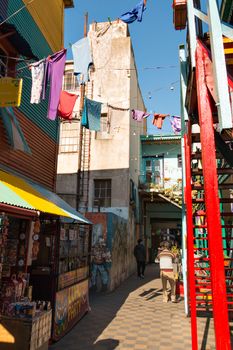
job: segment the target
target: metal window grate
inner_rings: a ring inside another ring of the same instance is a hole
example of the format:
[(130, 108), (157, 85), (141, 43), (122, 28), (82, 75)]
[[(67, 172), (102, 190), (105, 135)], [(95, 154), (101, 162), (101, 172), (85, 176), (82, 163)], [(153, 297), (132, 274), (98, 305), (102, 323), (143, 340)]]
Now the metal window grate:
[(111, 179), (103, 179), (105, 180), (100, 179), (102, 180), (94, 180), (94, 195), (93, 206), (104, 207), (110, 207), (111, 205)]
[(64, 75), (63, 86), (63, 90), (70, 91), (75, 91), (79, 88), (79, 84), (77, 78), (74, 74), (73, 71), (66, 71)]

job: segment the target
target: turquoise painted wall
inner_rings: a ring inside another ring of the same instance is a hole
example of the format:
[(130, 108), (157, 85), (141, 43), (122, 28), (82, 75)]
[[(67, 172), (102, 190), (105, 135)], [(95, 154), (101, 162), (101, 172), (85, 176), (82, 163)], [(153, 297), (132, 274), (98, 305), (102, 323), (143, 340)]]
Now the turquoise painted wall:
[[(42, 102), (38, 105), (32, 104), (30, 103), (31, 87), (31, 75), (29, 70), (26, 66), (25, 61), (17, 66), (18, 72), (18, 76), (23, 78), (23, 92), (21, 105), (19, 109), (23, 114), (40, 128), (52, 139), (56, 142), (58, 141), (58, 129), (59, 123), (58, 119), (55, 121), (51, 121), (47, 119), (47, 115), (48, 99)], [(29, 44), (34, 55), (40, 59), (47, 57), (52, 51), (45, 38), (27, 9), (24, 9), (10, 19), (9, 18), (9, 23), (14, 24), (17, 30)], [(8, 0), (7, 16), (9, 16), (25, 5), (22, 0)]]
[(147, 144), (142, 142), (141, 145), (141, 155), (140, 170), (141, 174), (145, 173), (145, 169), (143, 165), (143, 157), (146, 156), (153, 156), (160, 155), (164, 154), (164, 158), (170, 159), (175, 158), (177, 158), (177, 154), (181, 154), (181, 145), (179, 144)]

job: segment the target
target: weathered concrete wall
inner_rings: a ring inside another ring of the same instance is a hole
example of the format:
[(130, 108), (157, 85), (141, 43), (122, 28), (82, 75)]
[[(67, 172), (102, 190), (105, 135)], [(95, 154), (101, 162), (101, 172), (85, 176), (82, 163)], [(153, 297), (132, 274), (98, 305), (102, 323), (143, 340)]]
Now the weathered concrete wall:
[(61, 197), (73, 207), (76, 208), (77, 202), (77, 173), (73, 173), (75, 174), (58, 174), (57, 177), (56, 187), (56, 191), (60, 197)]
[[(94, 71), (91, 75), (91, 81), (93, 81), (93, 99), (103, 103), (102, 109), (102, 113), (108, 113), (108, 116), (110, 124), (109, 139), (96, 137), (95, 133), (92, 134), (91, 153), (91, 160), (90, 169), (95, 170), (129, 168), (129, 124), (130, 92), (130, 77), (128, 77), (127, 68), (130, 68), (130, 56), (131, 42), (130, 37), (127, 37), (127, 27), (124, 23), (118, 24), (114, 22), (110, 27), (108, 23), (99, 23), (96, 25), (92, 25), (89, 34), (91, 41), (93, 55)], [(98, 34), (104, 29), (107, 31), (102, 35)], [(98, 153), (98, 157), (94, 156)]]
[(94, 194), (94, 180), (99, 179), (111, 179), (112, 188), (111, 191), (111, 207), (100, 208), (101, 211), (107, 212), (111, 212), (124, 218), (128, 220), (128, 213), (129, 199), (128, 190), (129, 169), (112, 169), (108, 170), (102, 170), (90, 171), (89, 192), (89, 204), (88, 211), (93, 212), (99, 209), (93, 206)]
[[(130, 178), (132, 179), (136, 186), (138, 186), (138, 181), (140, 173), (140, 135), (146, 134), (146, 119), (142, 122), (138, 122), (132, 119), (130, 115), (130, 133), (129, 137), (130, 151)], [(134, 109), (145, 111), (146, 109), (142, 96), (140, 88), (138, 81), (138, 77), (134, 54), (131, 47), (130, 68), (131, 68), (130, 73), (130, 92), (131, 110)]]

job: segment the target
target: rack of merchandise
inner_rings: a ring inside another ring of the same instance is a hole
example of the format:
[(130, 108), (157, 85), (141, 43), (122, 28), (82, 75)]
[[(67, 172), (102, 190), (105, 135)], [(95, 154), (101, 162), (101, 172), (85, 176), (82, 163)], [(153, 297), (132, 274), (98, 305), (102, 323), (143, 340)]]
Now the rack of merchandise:
[(31, 217), (14, 216), (10, 214), (0, 213), (0, 350), (6, 349), (9, 343), (12, 349), (33, 350), (48, 350), (49, 339), (58, 340), (71, 329), (74, 325), (89, 309), (88, 289), (90, 253), (90, 236), (91, 230), (89, 225), (79, 225), (72, 220), (65, 222), (58, 216), (41, 215), (38, 219), (35, 212)]
[(0, 350), (9, 348), (13, 350), (16, 349), (44, 350), (48, 349), (48, 344), (51, 333), (51, 322), (52, 318), (51, 303), (44, 301), (32, 301), (32, 288), (29, 284), (28, 259), (29, 237), (31, 228), (38, 225), (39, 220), (32, 221), (32, 218), (24, 218), (6, 214), (1, 212), (0, 217)]
[(72, 328), (77, 321), (89, 310), (88, 287), (90, 251), (90, 227), (86, 225), (81, 225), (73, 223), (63, 223), (58, 220), (42, 220), (40, 234), (40, 248), (37, 257), (30, 262), (31, 266), (30, 282), (33, 287), (33, 297), (37, 299), (41, 298), (50, 301), (53, 309), (52, 334), (52, 340), (57, 341)]

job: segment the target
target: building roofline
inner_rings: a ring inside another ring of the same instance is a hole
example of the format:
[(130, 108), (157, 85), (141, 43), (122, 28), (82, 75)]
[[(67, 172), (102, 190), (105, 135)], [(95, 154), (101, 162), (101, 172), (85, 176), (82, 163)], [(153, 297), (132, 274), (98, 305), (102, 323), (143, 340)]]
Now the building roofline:
[(140, 137), (141, 141), (164, 141), (181, 140), (181, 135), (166, 134), (164, 135), (141, 135)]

